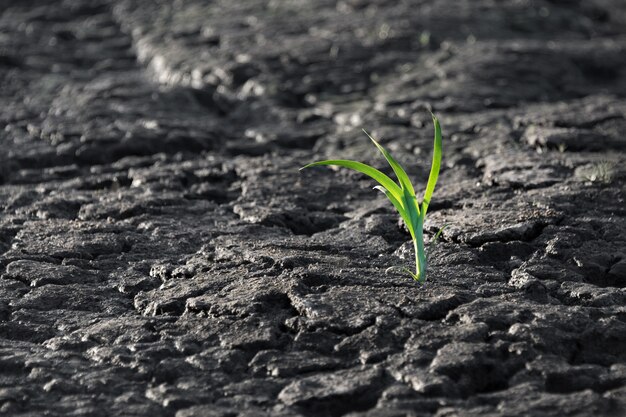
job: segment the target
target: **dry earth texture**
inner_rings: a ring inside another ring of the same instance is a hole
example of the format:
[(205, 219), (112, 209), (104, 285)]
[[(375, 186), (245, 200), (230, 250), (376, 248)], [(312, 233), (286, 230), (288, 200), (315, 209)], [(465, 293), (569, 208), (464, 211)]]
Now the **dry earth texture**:
[[(3, 0), (0, 13), (0, 414), (15, 416), (164, 416), (168, 417), (307, 416), (622, 416), (626, 411), (626, 171), (626, 3), (622, 0), (370, 0), (195, 0), (173, 1), (135, 0)], [(392, 152), (422, 188), (428, 173), (433, 138), (428, 106), (441, 118), (444, 136), (444, 163), (425, 229), (428, 239), (444, 224), (449, 224), (431, 258), (428, 283), (420, 287), (405, 275), (384, 272), (391, 265), (412, 265), (410, 238), (392, 207), (365, 176), (345, 170), (318, 169), (297, 173), (302, 164), (331, 157), (362, 160), (383, 169), (384, 161), (359, 129), (366, 128)]]

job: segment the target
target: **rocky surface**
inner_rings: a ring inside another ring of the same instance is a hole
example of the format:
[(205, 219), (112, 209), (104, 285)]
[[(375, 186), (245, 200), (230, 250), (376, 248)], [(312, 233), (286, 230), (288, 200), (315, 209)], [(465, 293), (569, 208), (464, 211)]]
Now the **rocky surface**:
[[(142, 0), (6, 0), (0, 9), (0, 414), (15, 416), (499, 416), (618, 416), (626, 414), (626, 171), (626, 5), (622, 0), (439, 1), (333, 0), (162, 1)], [(429, 281), (421, 286), (386, 268), (412, 263), (410, 239), (393, 210), (365, 177), (345, 170), (318, 169), (297, 173), (302, 164), (327, 157), (359, 159), (383, 168), (384, 162), (359, 129), (366, 128), (382, 140), (422, 187), (428, 173), (432, 136), (428, 107), (439, 115), (444, 129), (444, 165), (426, 226), (428, 239), (444, 224), (449, 225), (432, 254)]]

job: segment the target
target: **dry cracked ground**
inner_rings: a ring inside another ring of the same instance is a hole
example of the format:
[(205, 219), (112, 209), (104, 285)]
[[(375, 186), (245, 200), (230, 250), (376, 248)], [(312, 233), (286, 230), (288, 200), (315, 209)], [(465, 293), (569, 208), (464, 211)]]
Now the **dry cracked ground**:
[[(626, 6), (622, 0), (330, 0), (164, 1), (142, 0), (4, 0), (0, 10), (0, 414), (14, 416), (160, 416), (172, 417), (301, 416), (622, 416), (626, 410)], [(372, 182), (360, 174), (325, 168), (297, 172), (302, 164), (327, 157), (363, 160), (385, 170), (384, 162), (360, 130), (366, 128), (392, 151), (422, 188), (428, 173), (432, 144), (431, 107), (441, 119), (444, 133), (444, 164), (425, 229), (428, 240), (444, 223), (449, 225), (432, 253), (429, 280), (424, 286), (386, 268), (413, 263), (410, 236), (383, 195), (371, 190)]]

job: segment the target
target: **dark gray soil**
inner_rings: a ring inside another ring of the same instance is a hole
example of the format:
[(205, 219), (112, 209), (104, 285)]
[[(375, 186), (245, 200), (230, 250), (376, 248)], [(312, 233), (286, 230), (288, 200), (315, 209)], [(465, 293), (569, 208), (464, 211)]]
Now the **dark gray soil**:
[[(14, 416), (223, 416), (623, 416), (626, 410), (626, 3), (622, 0), (429, 0), (195, 0), (173, 1), (135, 0), (2, 0), (0, 10), (0, 414)], [(372, 181), (354, 172), (324, 168), (297, 172), (303, 164), (328, 157), (364, 160), (384, 170), (384, 162), (360, 129), (366, 128), (394, 153), (423, 189), (433, 146), (429, 107), (439, 115), (444, 131), (444, 164), (426, 225), (427, 240), (444, 224), (449, 225), (432, 254), (428, 282), (420, 286), (400, 273), (385, 273), (388, 266), (412, 266), (410, 236), (383, 195), (371, 190)]]

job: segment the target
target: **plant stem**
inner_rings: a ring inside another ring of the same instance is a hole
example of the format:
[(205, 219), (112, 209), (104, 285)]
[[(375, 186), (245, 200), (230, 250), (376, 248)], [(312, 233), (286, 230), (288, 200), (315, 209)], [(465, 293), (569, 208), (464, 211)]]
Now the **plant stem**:
[(426, 271), (427, 267), (424, 244), (423, 235), (423, 220), (420, 216), (415, 232), (415, 239), (413, 240), (415, 253), (416, 267), (416, 277), (413, 277), (419, 282), (424, 282), (426, 278)]

